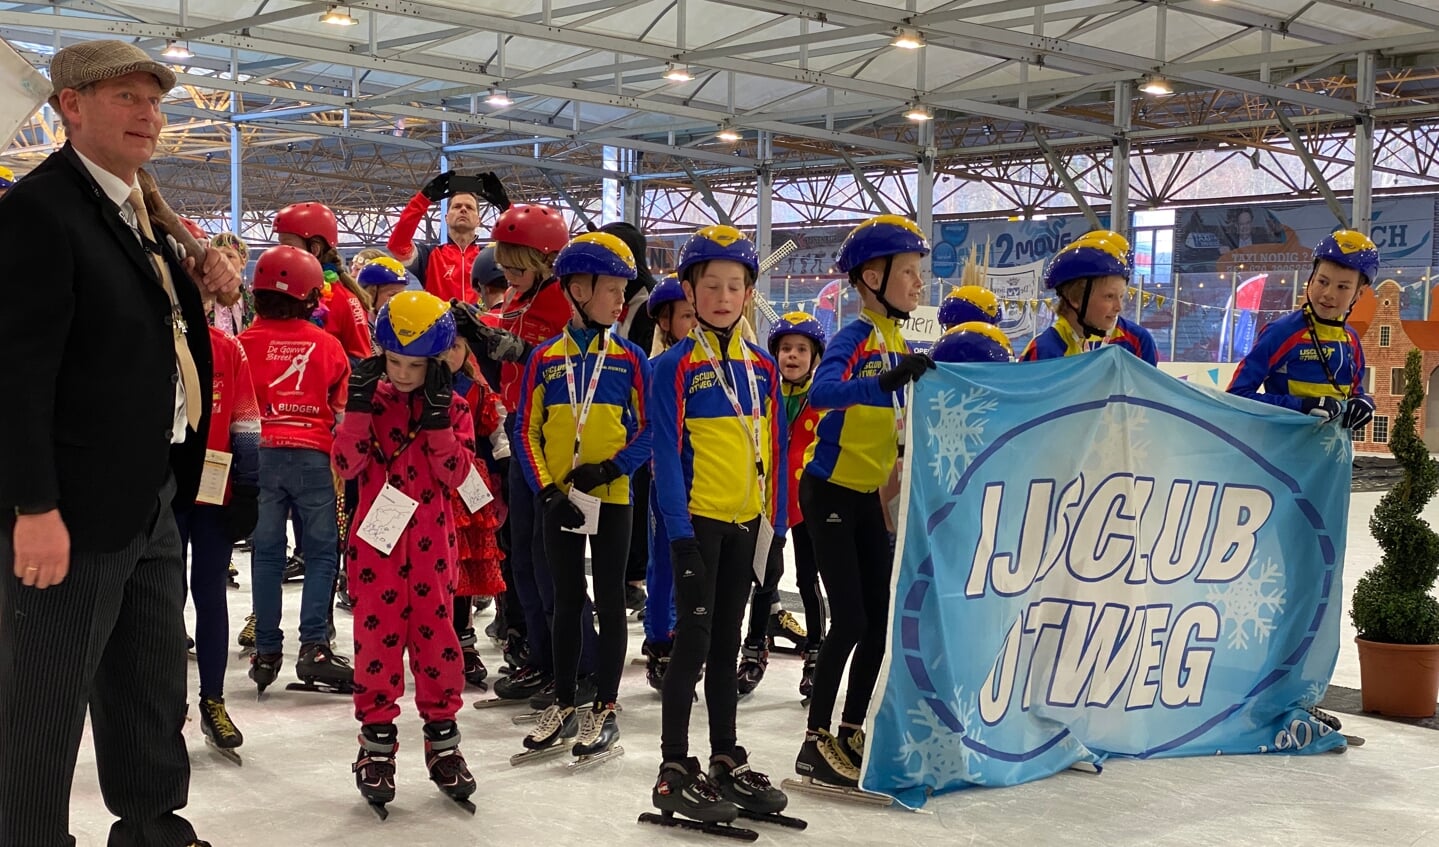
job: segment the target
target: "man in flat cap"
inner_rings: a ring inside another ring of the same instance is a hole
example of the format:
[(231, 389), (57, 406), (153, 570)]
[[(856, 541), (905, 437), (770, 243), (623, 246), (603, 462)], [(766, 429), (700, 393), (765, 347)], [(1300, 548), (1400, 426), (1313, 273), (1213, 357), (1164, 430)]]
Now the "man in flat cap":
[(0, 198), (0, 461), (0, 843), (8, 847), (68, 847), (70, 788), (88, 706), (101, 788), (107, 807), (118, 819), (110, 831), (109, 847), (179, 847), (200, 844), (190, 823), (176, 813), (187, 803), (189, 767), (182, 731), (186, 713), (185, 573), (171, 501), (194, 502), (203, 462), (211, 397), (211, 357), (201, 292), (233, 291), (239, 278), (217, 251), (182, 259), (153, 226), (138, 190), (137, 170), (152, 157), (162, 126), (161, 99), (175, 83), (174, 73), (128, 42), (92, 41), (65, 48), (52, 57), (53, 107), (62, 117), (68, 142)]

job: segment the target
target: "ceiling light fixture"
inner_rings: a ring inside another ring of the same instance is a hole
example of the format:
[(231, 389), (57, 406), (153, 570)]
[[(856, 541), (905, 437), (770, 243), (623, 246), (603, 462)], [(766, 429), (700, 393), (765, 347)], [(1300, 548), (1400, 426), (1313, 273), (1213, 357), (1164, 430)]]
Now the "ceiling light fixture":
[(672, 82), (680, 83), (693, 81), (694, 77), (687, 66), (668, 63), (662, 78)]
[(916, 122), (925, 122), (933, 119), (933, 114), (929, 107), (922, 104), (915, 103), (908, 106), (904, 116), (908, 120)]
[(909, 50), (919, 49), (925, 46), (926, 42), (922, 33), (916, 30), (899, 28), (895, 30), (895, 36), (889, 45), (897, 48)]
[(162, 57), (174, 60), (185, 60), (193, 58), (194, 54), (189, 48), (187, 44), (182, 44), (173, 40), (169, 40), (165, 49), (161, 54)]
[(354, 16), (350, 14), (347, 7), (343, 12), (341, 6), (337, 4), (332, 4), (320, 17), (320, 22), (326, 24), (338, 26), (353, 26), (358, 24), (358, 20)]
[(716, 137), (727, 142), (739, 142), (742, 138), (741, 133), (728, 123), (721, 125)]
[(487, 105), (495, 107), (507, 107), (513, 105), (513, 100), (504, 92), (492, 86), (489, 91), (486, 101)]
[(1173, 89), (1169, 81), (1162, 76), (1158, 75), (1147, 75), (1141, 80), (1140, 91), (1153, 96), (1166, 96), (1173, 94)]

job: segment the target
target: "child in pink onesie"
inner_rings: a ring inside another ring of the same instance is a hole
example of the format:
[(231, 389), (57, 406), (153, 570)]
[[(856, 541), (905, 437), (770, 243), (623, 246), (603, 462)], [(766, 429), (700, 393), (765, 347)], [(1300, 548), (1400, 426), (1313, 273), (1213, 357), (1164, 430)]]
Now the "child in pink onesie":
[[(445, 794), (466, 805), (476, 786), (459, 748), (460, 735), (455, 722), (465, 684), (460, 646), (451, 619), (457, 559), (455, 520), (450, 496), (474, 469), (474, 427), (467, 402), (453, 393), (451, 372), (437, 357), (452, 345), (456, 329), (447, 304), (424, 292), (404, 292), (391, 299), (378, 313), (375, 334), (383, 355), (364, 360), (352, 371), (345, 417), (336, 435), (333, 460), (341, 477), (359, 480), (359, 506), (346, 557), (349, 586), (354, 595), (354, 700), (356, 717), (362, 725), (360, 754), (354, 766), (358, 788), (367, 801), (380, 808), (395, 797), (398, 700), (404, 693), (403, 654), (408, 651), (415, 684), (415, 702), (424, 724), (426, 759), (431, 778)], [(384, 553), (366, 539), (366, 518), (384, 491), (394, 489), (418, 504), (390, 552)]]

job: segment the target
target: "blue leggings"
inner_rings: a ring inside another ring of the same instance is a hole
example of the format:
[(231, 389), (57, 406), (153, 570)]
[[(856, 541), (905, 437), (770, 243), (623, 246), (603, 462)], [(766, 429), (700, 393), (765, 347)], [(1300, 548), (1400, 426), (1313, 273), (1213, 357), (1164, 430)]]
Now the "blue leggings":
[(195, 646), (200, 682), (200, 697), (222, 699), (228, 657), (228, 634), (227, 581), (232, 545), (223, 521), (224, 507), (198, 504), (175, 512), (182, 548), (188, 551), (190, 562), (190, 594), (195, 607)]
[(644, 628), (646, 641), (653, 643), (668, 644), (672, 642), (676, 621), (676, 616), (673, 586), (674, 579), (667, 534), (659, 513), (657, 498), (657, 487), (652, 485), (650, 489), (649, 506), (649, 559), (646, 575), (646, 596)]

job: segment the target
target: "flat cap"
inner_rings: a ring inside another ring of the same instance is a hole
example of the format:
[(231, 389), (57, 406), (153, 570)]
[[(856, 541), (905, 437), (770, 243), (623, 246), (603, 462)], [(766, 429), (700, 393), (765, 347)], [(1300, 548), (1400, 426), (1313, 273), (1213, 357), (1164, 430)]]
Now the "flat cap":
[(134, 44), (117, 40), (96, 40), (76, 44), (58, 51), (52, 58), (50, 64), (50, 76), (56, 94), (67, 88), (79, 89), (83, 86), (137, 72), (148, 72), (155, 77), (164, 91), (172, 89), (176, 83), (176, 76), (167, 66), (155, 60)]

